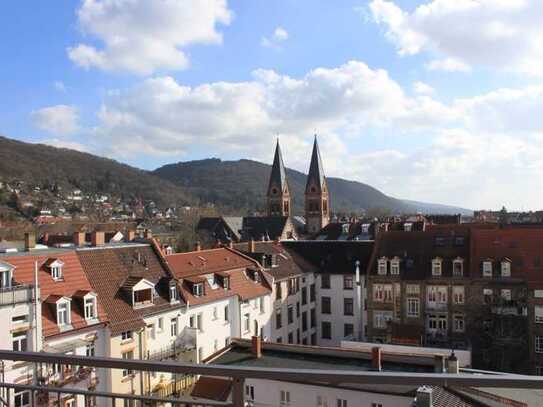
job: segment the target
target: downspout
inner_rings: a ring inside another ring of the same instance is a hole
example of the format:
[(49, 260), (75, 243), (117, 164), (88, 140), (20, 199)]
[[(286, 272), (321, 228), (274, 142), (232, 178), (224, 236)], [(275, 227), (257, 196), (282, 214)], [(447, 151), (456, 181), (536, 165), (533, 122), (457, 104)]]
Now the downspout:
[[(139, 359), (143, 361), (143, 335), (145, 332), (145, 328), (138, 333), (139, 351)], [(143, 371), (139, 370), (140, 380), (140, 394), (144, 396), (144, 380)]]
[(355, 334), (355, 340), (361, 340), (363, 335), (362, 330), (363, 325), (362, 320), (362, 313), (361, 292), (360, 269), (360, 261), (356, 259), (355, 266), (355, 282), (356, 288), (355, 292), (356, 302), (355, 306), (356, 324), (357, 328)]
[[(38, 266), (38, 262), (35, 260), (34, 269), (34, 284), (33, 315), (33, 343), (32, 350), (37, 353), (39, 350), (38, 342), (40, 333), (38, 328), (39, 320), (38, 310), (39, 294)], [(33, 380), (34, 384), (37, 384), (38, 374), (37, 364), (34, 362), (33, 373)]]

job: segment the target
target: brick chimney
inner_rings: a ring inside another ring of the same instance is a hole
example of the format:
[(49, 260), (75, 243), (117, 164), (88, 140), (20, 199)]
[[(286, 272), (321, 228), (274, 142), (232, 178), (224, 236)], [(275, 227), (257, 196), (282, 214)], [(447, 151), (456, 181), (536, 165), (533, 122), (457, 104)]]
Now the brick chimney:
[(26, 251), (28, 251), (34, 249), (36, 244), (36, 240), (35, 233), (31, 232), (26, 232), (24, 235), (24, 246)]
[(76, 247), (81, 247), (85, 245), (85, 235), (87, 235), (83, 232), (74, 232), (73, 235), (73, 242)]
[(201, 251), (202, 249), (200, 241), (197, 241), (195, 244), (194, 251)]
[(248, 243), (248, 252), (250, 253), (254, 253), (255, 251), (255, 242), (253, 238), (252, 237)]
[(128, 230), (126, 233), (126, 241), (129, 242), (134, 241), (136, 236), (136, 232), (133, 230)]
[(459, 374), (459, 363), (458, 359), (455, 354), (453, 350), (451, 354), (447, 359), (447, 373), (454, 374)]
[(92, 246), (100, 246), (104, 245), (105, 241), (105, 233), (102, 231), (95, 231), (91, 233), (91, 242)]
[(379, 347), (373, 347), (371, 352), (372, 360), (372, 368), (378, 371), (382, 371), (381, 358), (381, 348)]
[(445, 364), (445, 356), (440, 354), (436, 354), (435, 356), (434, 354), (434, 369), (435, 373), (442, 373), (444, 372)]
[(417, 407), (433, 407), (433, 394), (432, 388), (426, 386), (422, 386), (417, 389), (416, 396), (416, 403)]
[(258, 359), (262, 357), (262, 340), (260, 336), (252, 336), (251, 350), (254, 357)]

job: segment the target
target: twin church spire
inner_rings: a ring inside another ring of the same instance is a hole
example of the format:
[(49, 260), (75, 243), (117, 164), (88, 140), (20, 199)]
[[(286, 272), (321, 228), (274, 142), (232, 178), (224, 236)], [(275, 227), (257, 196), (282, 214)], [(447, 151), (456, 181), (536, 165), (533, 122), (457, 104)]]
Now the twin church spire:
[[(324, 227), (329, 223), (329, 198), (327, 182), (325, 177), (316, 135), (315, 137), (310, 166), (305, 191), (305, 205), (306, 231), (309, 233), (315, 233)], [(280, 147), (279, 140), (277, 142), (274, 159), (267, 192), (268, 205), (268, 216), (291, 216), (291, 197)]]

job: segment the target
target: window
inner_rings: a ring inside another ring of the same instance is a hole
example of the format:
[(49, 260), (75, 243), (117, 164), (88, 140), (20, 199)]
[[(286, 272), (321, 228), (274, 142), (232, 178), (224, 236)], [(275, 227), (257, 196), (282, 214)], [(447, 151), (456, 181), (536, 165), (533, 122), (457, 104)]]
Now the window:
[(483, 269), (483, 277), (492, 277), (492, 262), (490, 261), (484, 261), (482, 265)]
[(28, 322), (28, 315), (24, 314), (25, 315), (21, 315), (12, 317), (12, 324), (23, 324)]
[(175, 302), (179, 301), (179, 297), (177, 288), (175, 284), (171, 285), (170, 286), (170, 302)]
[(344, 338), (352, 336), (354, 332), (354, 325), (349, 323), (345, 324), (344, 325)]
[(302, 313), (302, 331), (306, 331), (308, 327), (307, 320), (307, 312), (305, 311), (303, 312)]
[(346, 407), (348, 406), (347, 401), (348, 400), (340, 399), (338, 397), (337, 402), (337, 407)]
[(90, 297), (92, 298), (85, 298), (84, 303), (85, 315), (85, 319), (89, 320), (91, 319), (95, 319), (96, 317), (96, 301), (94, 297)]
[(353, 276), (344, 276), (343, 281), (343, 288), (346, 290), (352, 290), (353, 288)]
[(534, 307), (535, 323), (543, 323), (543, 305), (537, 305)]
[(204, 291), (203, 283), (198, 283), (193, 285), (193, 291), (192, 289), (193, 295), (198, 297), (203, 295)]
[(298, 301), (296, 304), (296, 315), (298, 319), (300, 316), (300, 304)]
[(458, 314), (453, 316), (453, 330), (456, 332), (464, 332), (465, 327), (464, 326), (464, 316)]
[(293, 307), (291, 304), (287, 309), (287, 317), (288, 323), (289, 325), (293, 323)]
[(534, 298), (543, 298), (543, 290), (534, 290)]
[(276, 298), (277, 300), (281, 300), (282, 298), (282, 289), (281, 282), (277, 282), (275, 285), (276, 291)]
[(132, 331), (125, 331), (121, 333), (121, 340), (123, 341), (127, 341), (132, 339), (133, 335)]
[(374, 284), (373, 287), (373, 300), (376, 302), (392, 302), (392, 285), (390, 284)]
[(324, 396), (319, 396), (321, 395), (317, 396), (317, 407), (328, 407), (328, 399)]
[(331, 314), (331, 298), (329, 297), (322, 297), (321, 300), (321, 313), (324, 314)]
[(27, 333), (25, 332), (18, 332), (12, 334), (12, 347), (13, 351), (27, 351)]
[(57, 323), (59, 326), (63, 326), (71, 324), (70, 323), (70, 303), (66, 301), (67, 302), (61, 302), (57, 303)]
[(464, 286), (453, 286), (452, 290), (453, 300), (453, 304), (464, 304)]
[(250, 401), (254, 401), (255, 397), (254, 386), (246, 385), (245, 388), (245, 398)]
[(310, 302), (315, 302), (316, 300), (316, 288), (315, 284), (311, 284), (310, 287)]
[(8, 270), (0, 272), (0, 288), (7, 288), (11, 287), (12, 281), (12, 269), (8, 269)]
[(427, 286), (427, 302), (430, 306), (438, 304), (447, 304), (447, 286)]
[(543, 366), (536, 366), (536, 375), (539, 376), (543, 376)]
[(19, 391), (21, 392), (16, 392), (14, 395), (14, 406), (17, 407), (30, 407), (30, 391)]
[(417, 317), (419, 316), (420, 306), (420, 302), (418, 298), (407, 298), (407, 309), (406, 313), (407, 317)]
[(510, 261), (506, 260), (505, 260), (501, 262), (501, 277), (510, 277), (511, 275), (511, 265)]
[(170, 334), (172, 337), (176, 337), (178, 334), (178, 319), (176, 318), (172, 318), (170, 322)]
[(348, 316), (352, 316), (354, 313), (354, 309), (353, 298), (344, 298), (344, 315)]
[(250, 330), (250, 315), (249, 313), (245, 313), (243, 317), (243, 324), (244, 332), (249, 332)]
[(386, 275), (387, 273), (387, 259), (384, 257), (383, 257), (378, 260), (378, 274), (381, 275)]
[(331, 339), (332, 336), (331, 331), (331, 322), (325, 321), (323, 321), (321, 325), (322, 331), (322, 339)]
[(276, 343), (282, 343), (282, 337), (278, 337), (276, 340)]
[(293, 344), (294, 342), (293, 332), (289, 332), (288, 335), (288, 342), (289, 344)]
[(441, 276), (442, 274), (442, 259), (440, 258), (436, 258), (432, 260), (432, 275), (435, 276)]
[(228, 305), (224, 307), (224, 321), (228, 323), (229, 321), (229, 307)]
[(310, 325), (312, 328), (316, 327), (316, 312), (315, 308), (312, 308), (310, 311)]
[(302, 301), (302, 305), (306, 305), (307, 303), (307, 287), (302, 287), (301, 292)]
[(299, 279), (297, 278), (290, 278), (288, 281), (288, 295), (292, 295), (296, 294), (299, 290)]
[(462, 277), (463, 275), (463, 267), (464, 263), (462, 259), (458, 258), (457, 257), (454, 261), (453, 259), (453, 277)]
[(406, 287), (406, 294), (409, 296), (418, 296), (420, 293), (420, 286), (415, 284), (407, 284)]
[(383, 329), (387, 327), (388, 326), (388, 322), (392, 320), (393, 316), (392, 311), (375, 311), (374, 314), (374, 327), (379, 329)]
[(86, 356), (90, 357), (94, 357), (95, 355), (95, 346), (94, 342), (87, 344), (86, 347), (85, 352)]
[[(122, 353), (122, 359), (129, 360), (133, 359), (134, 354), (133, 351), (129, 351), (129, 352)], [(133, 370), (131, 369), (123, 369), (122, 373), (123, 377), (126, 377), (133, 374)]]
[(536, 336), (535, 339), (535, 352), (538, 353), (543, 353), (543, 336)]
[(280, 329), (282, 326), (282, 318), (281, 311), (282, 310), (278, 309), (276, 311), (276, 329)]
[(142, 289), (134, 291), (133, 292), (133, 296), (134, 306), (143, 306), (152, 304), (153, 300), (153, 293), (151, 288), (146, 288), (148, 289)]
[(321, 288), (324, 289), (330, 289), (330, 275), (324, 274), (322, 274), (321, 277)]
[(433, 330), (437, 330), (446, 331), (447, 329), (447, 316), (445, 315), (438, 315), (430, 314), (428, 317), (428, 329)]
[(484, 302), (487, 304), (491, 304), (493, 300), (493, 291), (494, 290), (485, 288), (484, 290), (483, 288), (483, 294)]
[(280, 404), (283, 405), (289, 405), (290, 403), (290, 392), (288, 391), (281, 390), (280, 393)]
[(510, 289), (501, 289), (501, 290), (500, 294), (502, 299), (506, 301), (511, 301), (512, 297), (512, 294)]
[(400, 262), (399, 258), (395, 257), (395, 258), (391, 260), (390, 265), (390, 274), (393, 275), (399, 275), (400, 273)]
[(52, 278), (55, 280), (59, 280), (62, 279), (63, 275), (62, 274), (62, 267), (60, 266), (55, 266), (50, 268)]

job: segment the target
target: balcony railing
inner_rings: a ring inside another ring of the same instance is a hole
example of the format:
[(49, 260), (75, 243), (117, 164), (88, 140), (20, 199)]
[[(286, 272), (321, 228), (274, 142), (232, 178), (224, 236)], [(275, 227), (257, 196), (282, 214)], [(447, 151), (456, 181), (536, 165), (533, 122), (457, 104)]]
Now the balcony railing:
[(501, 374), (494, 372), (474, 374), (468, 371), (458, 374), (434, 373), (392, 372), (269, 368), (228, 365), (217, 365), (195, 364), (179, 362), (158, 362), (146, 360), (129, 360), (123, 359), (28, 352), (19, 352), (0, 350), (0, 359), (36, 363), (88, 366), (96, 368), (129, 369), (138, 372), (165, 372), (180, 375), (202, 375), (232, 378), (232, 402), (221, 402), (189, 397), (165, 398), (133, 394), (126, 394), (39, 385), (27, 385), (7, 383), (0, 383), (0, 389), (7, 389), (8, 395), (12, 391), (30, 390), (32, 399), (31, 405), (37, 405), (37, 397), (49, 400), (56, 399), (61, 400), (62, 395), (83, 395), (86, 402), (94, 398), (106, 398), (110, 400), (137, 400), (153, 405), (160, 403), (170, 403), (175, 406), (186, 405), (237, 407), (245, 407), (244, 386), (246, 379), (258, 379), (288, 382), (299, 382), (302, 376), (305, 384), (323, 385), (329, 383), (339, 384), (344, 383), (371, 385), (443, 386), (458, 388), (492, 388), (543, 389), (543, 377), (511, 374)]
[(12, 305), (22, 303), (31, 303), (34, 299), (34, 287), (30, 285), (11, 285), (13, 286), (0, 288), (0, 306), (5, 305)]

